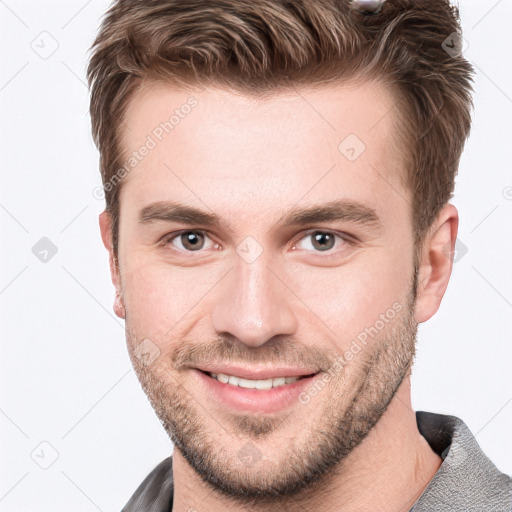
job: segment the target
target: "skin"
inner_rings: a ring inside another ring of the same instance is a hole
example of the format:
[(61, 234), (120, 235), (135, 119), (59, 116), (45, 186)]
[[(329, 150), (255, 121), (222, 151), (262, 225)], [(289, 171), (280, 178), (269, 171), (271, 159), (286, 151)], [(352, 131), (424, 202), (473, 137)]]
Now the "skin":
[[(107, 211), (99, 216), (102, 239), (109, 252), (112, 280), (116, 290), (115, 313), (126, 321), (127, 345), (137, 376), (174, 444), (173, 465), (175, 488), (173, 511), (275, 510), (408, 511), (443, 462), (419, 433), (411, 403), (410, 376), (418, 324), (430, 319), (438, 309), (451, 275), (452, 259), (446, 256), (446, 246), (454, 247), (458, 226), (458, 211), (450, 203), (442, 209), (425, 240), (417, 267), (416, 289), (410, 192), (402, 183), (402, 155), (392, 147), (397, 112), (390, 91), (377, 82), (356, 85), (340, 84), (300, 91), (295, 90), (258, 100), (215, 88), (184, 92), (169, 85), (148, 84), (132, 98), (126, 113), (123, 146), (128, 153), (139, 148), (156, 127), (193, 95), (198, 104), (125, 178), (121, 188), (118, 266), (112, 249), (111, 220)], [(347, 352), (355, 338), (398, 302), (402, 309), (306, 404), (296, 402), (286, 412), (237, 414), (224, 409), (198, 385), (184, 359), (205, 362), (214, 359), (251, 363), (298, 361), (317, 364), (326, 374), (333, 359)], [(374, 209), (382, 221), (380, 232), (348, 221), (330, 221), (297, 228), (281, 228), (279, 221), (291, 208), (350, 198)], [(138, 221), (139, 210), (154, 201), (176, 201), (219, 215), (225, 221), (215, 229), (158, 221), (141, 226)], [(349, 235), (358, 240), (354, 246), (339, 237), (331, 249), (322, 252), (306, 232), (312, 229)], [(353, 163), (337, 149), (341, 141), (352, 132), (367, 148)], [(206, 233), (199, 251), (191, 249), (179, 236), (163, 245), (162, 238), (182, 230)], [(263, 249), (257, 260), (247, 263), (236, 250), (248, 235)], [(143, 364), (136, 356), (138, 344), (146, 338), (157, 351), (151, 364)], [(249, 446), (256, 462), (249, 464), (238, 454)]]

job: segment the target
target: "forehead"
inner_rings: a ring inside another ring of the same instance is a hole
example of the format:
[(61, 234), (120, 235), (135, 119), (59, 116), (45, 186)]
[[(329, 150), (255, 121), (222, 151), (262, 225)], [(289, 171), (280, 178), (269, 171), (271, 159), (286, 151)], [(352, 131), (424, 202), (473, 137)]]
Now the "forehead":
[(403, 173), (402, 157), (396, 150), (396, 109), (392, 95), (385, 86), (377, 82), (357, 84), (340, 84), (309, 89), (294, 89), (271, 96), (256, 98), (217, 88), (184, 91), (167, 84), (148, 84), (131, 99), (121, 126), (123, 156), (126, 170), (120, 197), (121, 209), (140, 209), (155, 201), (176, 201), (214, 210), (221, 209), (224, 214), (256, 219), (267, 212), (272, 217), (298, 203), (319, 203), (345, 198), (362, 202), (378, 210), (395, 208), (395, 202), (407, 202), (409, 191), (404, 189), (400, 177)]

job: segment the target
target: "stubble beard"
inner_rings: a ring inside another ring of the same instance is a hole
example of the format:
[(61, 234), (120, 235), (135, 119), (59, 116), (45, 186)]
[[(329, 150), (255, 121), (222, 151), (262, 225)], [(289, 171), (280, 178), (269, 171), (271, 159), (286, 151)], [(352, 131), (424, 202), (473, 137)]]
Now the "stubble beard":
[[(285, 498), (299, 497), (300, 493), (325, 479), (369, 433), (383, 415), (405, 377), (409, 375), (414, 361), (417, 330), (414, 314), (417, 271), (412, 289), (396, 322), (381, 334), (381, 338), (368, 345), (349, 364), (359, 365), (352, 379), (339, 387), (341, 379), (333, 379), (320, 393), (331, 393), (312, 421), (310, 406), (295, 407), (290, 416), (295, 424), (302, 418), (305, 424), (300, 436), (287, 435), (288, 420), (277, 417), (233, 414), (229, 419), (214, 418), (206, 409), (209, 404), (203, 405), (193, 400), (189, 391), (166, 371), (157, 375), (130, 355), (138, 378), (158, 418), (177, 449), (202, 480), (222, 495), (244, 504), (270, 504), (280, 502)], [(249, 463), (253, 452), (253, 459), (265, 458), (264, 445), (266, 439), (276, 441), (272, 445), (280, 447), (280, 453), (269, 454), (274, 463), (270, 466), (257, 461), (244, 467), (240, 460), (240, 452), (249, 450)], [(342, 396), (347, 389), (354, 390), (352, 399), (347, 405)], [(230, 439), (229, 446), (224, 447), (219, 439)], [(243, 446), (237, 453), (233, 453), (232, 445)]]

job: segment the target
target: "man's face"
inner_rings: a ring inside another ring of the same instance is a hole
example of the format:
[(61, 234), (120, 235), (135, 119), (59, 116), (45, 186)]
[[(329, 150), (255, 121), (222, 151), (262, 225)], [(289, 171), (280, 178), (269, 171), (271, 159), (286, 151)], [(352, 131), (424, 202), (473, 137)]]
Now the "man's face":
[[(417, 323), (414, 318), (414, 271), (410, 192), (401, 183), (401, 157), (393, 148), (395, 112), (390, 93), (377, 83), (350, 87), (346, 85), (284, 94), (258, 100), (211, 88), (190, 94), (165, 85), (149, 87), (131, 100), (125, 119), (123, 149), (146, 154), (125, 178), (120, 197), (119, 260), (129, 353), (138, 376), (160, 420), (185, 459), (207, 481), (227, 495), (249, 497), (291, 495), (327, 472), (348, 455), (376, 424), (412, 364)], [(302, 219), (292, 213), (336, 202), (338, 207)], [(173, 209), (171, 203), (205, 212), (201, 219)], [(174, 114), (172, 128), (160, 126)]]

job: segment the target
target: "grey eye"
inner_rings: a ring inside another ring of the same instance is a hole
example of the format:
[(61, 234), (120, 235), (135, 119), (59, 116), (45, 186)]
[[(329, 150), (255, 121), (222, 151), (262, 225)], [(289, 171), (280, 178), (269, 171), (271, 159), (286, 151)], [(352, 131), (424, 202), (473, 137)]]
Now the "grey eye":
[(381, 8), (385, 1), (386, 0), (351, 0), (351, 7), (364, 14), (375, 14), (379, 12)]
[(200, 249), (204, 246), (204, 236), (200, 233), (191, 231), (180, 234), (180, 238), (183, 246), (188, 250), (192, 250), (192, 251)]
[(321, 251), (331, 250), (335, 243), (335, 237), (331, 233), (318, 231), (308, 235), (313, 237), (313, 246)]

